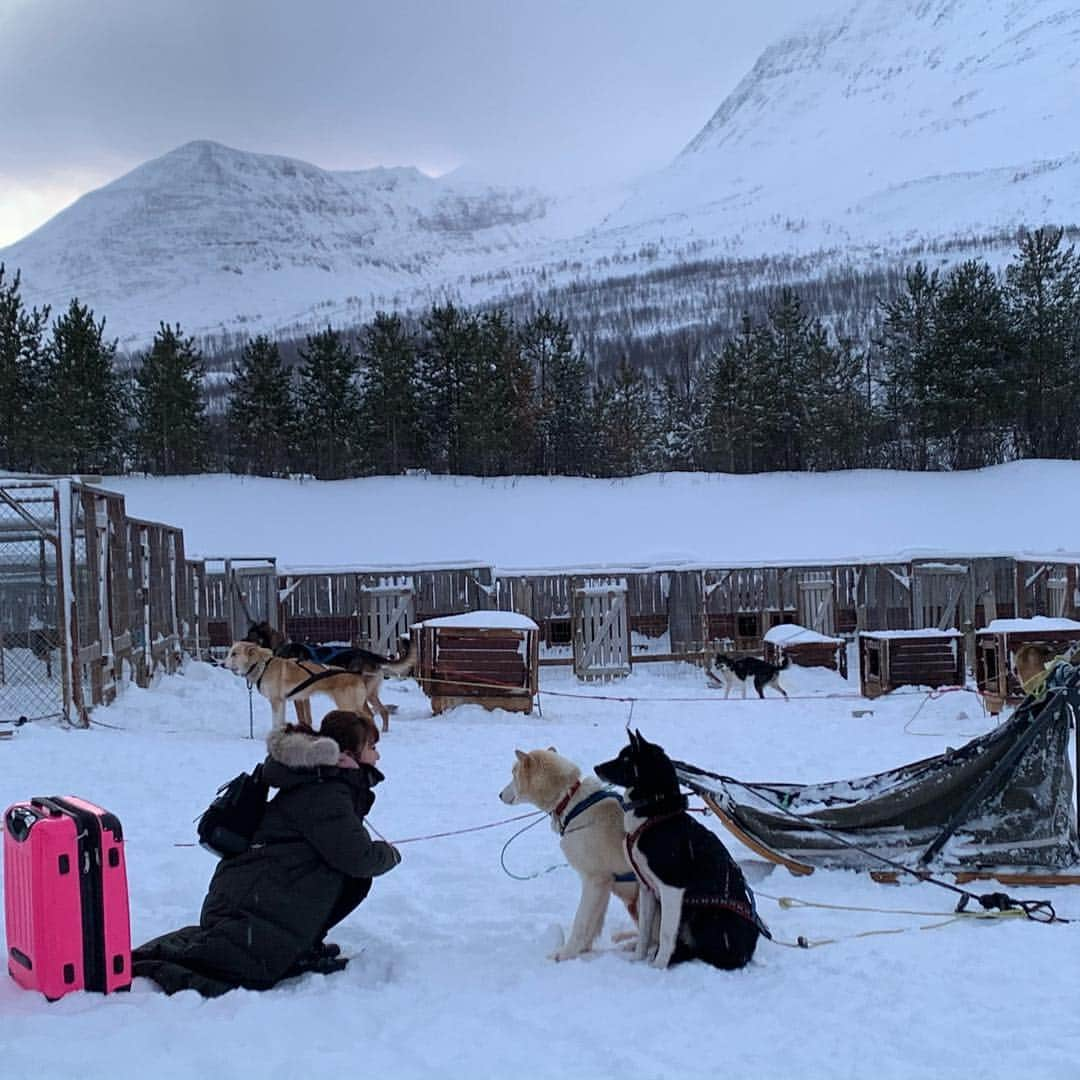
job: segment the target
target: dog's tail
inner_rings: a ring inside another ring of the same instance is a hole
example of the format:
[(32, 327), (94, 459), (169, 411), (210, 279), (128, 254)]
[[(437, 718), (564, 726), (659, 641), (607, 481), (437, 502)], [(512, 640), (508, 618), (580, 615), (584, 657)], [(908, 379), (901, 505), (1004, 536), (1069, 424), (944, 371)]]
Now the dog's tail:
[(396, 661), (384, 663), (381, 667), (384, 672), (396, 676), (402, 676), (410, 674), (416, 666), (417, 658), (417, 643), (415, 637), (410, 637), (408, 649), (403, 657)]

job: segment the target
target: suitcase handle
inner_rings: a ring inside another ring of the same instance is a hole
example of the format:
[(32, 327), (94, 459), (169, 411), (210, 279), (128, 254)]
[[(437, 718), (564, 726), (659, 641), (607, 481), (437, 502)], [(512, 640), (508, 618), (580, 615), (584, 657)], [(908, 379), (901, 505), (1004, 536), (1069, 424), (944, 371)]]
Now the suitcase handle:
[(22, 843), (26, 840), (33, 825), (39, 820), (39, 816), (34, 810), (23, 805), (14, 805), (8, 809), (5, 819), (6, 828), (8, 832), (16, 842)]
[(32, 807), (39, 808), (46, 810), (51, 817), (61, 816), (64, 812), (62, 808), (51, 798), (45, 797), (32, 797), (30, 803)]

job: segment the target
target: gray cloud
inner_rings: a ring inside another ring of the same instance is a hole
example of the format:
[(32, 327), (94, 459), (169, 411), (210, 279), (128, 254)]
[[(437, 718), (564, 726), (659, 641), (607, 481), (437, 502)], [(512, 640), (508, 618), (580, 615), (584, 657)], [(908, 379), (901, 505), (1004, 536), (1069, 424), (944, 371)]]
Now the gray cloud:
[[(191, 139), (208, 138), (244, 149), (297, 156), (327, 168), (362, 168), (377, 164), (414, 164), (433, 172), (468, 163), (478, 170), (563, 181), (598, 182), (662, 167), (697, 132), (769, 41), (818, 12), (835, 9), (841, 0), (759, 0), (753, 5), (725, 0), (503, 0), (302, 0), (0, 0), (0, 101), (6, 102), (0, 151), (0, 208), (39, 185), (83, 190)], [(0, 219), (0, 244), (14, 240)]]

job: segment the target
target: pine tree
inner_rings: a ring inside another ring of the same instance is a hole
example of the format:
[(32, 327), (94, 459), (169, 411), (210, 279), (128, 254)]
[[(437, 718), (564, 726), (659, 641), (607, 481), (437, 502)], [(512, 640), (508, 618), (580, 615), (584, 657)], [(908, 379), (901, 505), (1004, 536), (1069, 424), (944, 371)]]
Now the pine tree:
[(931, 352), (934, 339), (941, 283), (937, 271), (930, 272), (921, 261), (905, 272), (904, 289), (894, 300), (881, 303), (884, 319), (877, 345), (882, 379), (879, 407), (884, 430), (889, 436), (891, 448), (887, 453), (885, 464), (900, 468), (926, 469), (929, 463), (925, 410), (932, 374)]
[(34, 390), (42, 364), (43, 339), (50, 312), (50, 308), (26, 310), (21, 297), (19, 271), (5, 284), (5, 266), (0, 262), (0, 469), (18, 471), (29, 470), (32, 466), (32, 448), (35, 442)]
[(398, 315), (378, 311), (373, 321), (362, 331), (360, 359), (362, 369), (361, 410), (365, 420), (360, 432), (361, 450), (364, 459), (376, 474), (395, 475), (420, 465), (425, 459), (425, 435), (421, 421), (419, 373), (416, 343)]
[(1022, 455), (1038, 457), (1073, 457), (1080, 451), (1080, 259), (1073, 247), (1064, 248), (1062, 229), (1047, 229), (1021, 235), (1019, 253), (1006, 269), (1005, 288), (1011, 323), (1016, 333), (1017, 439)]
[(263, 334), (246, 343), (235, 367), (230, 387), (231, 396), (227, 410), (227, 426), (232, 441), (231, 470), (263, 476), (283, 476), (288, 474), (296, 435), (296, 417), (291, 391), (289, 374), (283, 366), (277, 344)]
[(207, 451), (207, 436), (202, 384), (205, 370), (201, 352), (196, 348), (193, 337), (183, 338), (179, 324), (174, 327), (161, 322), (149, 352), (145, 354), (135, 377), (136, 443), (141, 469), (156, 475), (173, 475), (199, 472), (203, 467)]
[(599, 380), (594, 397), (595, 426), (601, 446), (601, 462), (604, 475), (626, 477), (651, 471), (656, 467), (660, 436), (652, 390), (644, 374), (624, 358), (617, 367), (612, 380)]
[(351, 346), (330, 326), (324, 331), (307, 337), (306, 347), (298, 353), (303, 361), (297, 384), (297, 408), (301, 434), (300, 443), (307, 470), (320, 479), (339, 479), (355, 475), (360, 471), (359, 449), (362, 424), (366, 422), (360, 411), (360, 394), (357, 386), (358, 360)]
[(468, 471), (482, 476), (514, 474), (525, 470), (530, 454), (533, 437), (533, 385), (531, 368), (522, 355), (512, 323), (503, 312), (497, 310), (481, 315), (477, 321), (477, 352), (467, 370), (468, 378), (462, 403), (461, 422), (464, 466)]
[(533, 446), (531, 471), (543, 475), (589, 475), (594, 467), (590, 418), (591, 409), (588, 366), (584, 356), (575, 349), (566, 321), (547, 311), (541, 311), (521, 327), (519, 334), (521, 356), (531, 369), (534, 389), (533, 411)]
[(114, 367), (116, 343), (104, 339), (105, 319), (95, 323), (93, 311), (73, 298), (66, 312), (55, 320), (43, 354), (36, 408), (40, 420), (39, 465), (47, 471), (85, 473), (120, 472), (123, 468), (126, 442), (127, 388)]
[(927, 396), (922, 409), (941, 464), (954, 469), (979, 467), (999, 462), (1008, 456), (1014, 406), (1012, 369), (1015, 348), (1009, 313), (1001, 287), (987, 263), (970, 259), (953, 268), (943, 283), (937, 303), (934, 331), (928, 357)]
[(758, 433), (752, 413), (753, 387), (764, 367), (760, 358), (761, 344), (760, 334), (748, 313), (743, 313), (739, 334), (729, 340), (707, 361), (702, 378), (705, 419), (703, 454), (705, 468), (732, 473), (751, 472), (760, 467), (758, 456)]
[(476, 317), (451, 304), (433, 306), (423, 325), (423, 337), (419, 352), (420, 374), (425, 440), (429, 448), (431, 469), (455, 474), (465, 471), (466, 448), (464, 426), (467, 397), (474, 381), (477, 359), (481, 351), (479, 322)]

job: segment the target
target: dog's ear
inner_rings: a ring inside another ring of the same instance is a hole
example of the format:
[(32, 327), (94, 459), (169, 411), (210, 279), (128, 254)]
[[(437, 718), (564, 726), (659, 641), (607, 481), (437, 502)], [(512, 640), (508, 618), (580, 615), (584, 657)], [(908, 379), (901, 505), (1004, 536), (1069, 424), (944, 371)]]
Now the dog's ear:
[(528, 762), (528, 754), (518, 749), (514, 751), (518, 761), (523, 762)]
[(556, 753), (558, 752), (555, 746), (550, 746), (546, 749), (550, 752)]

